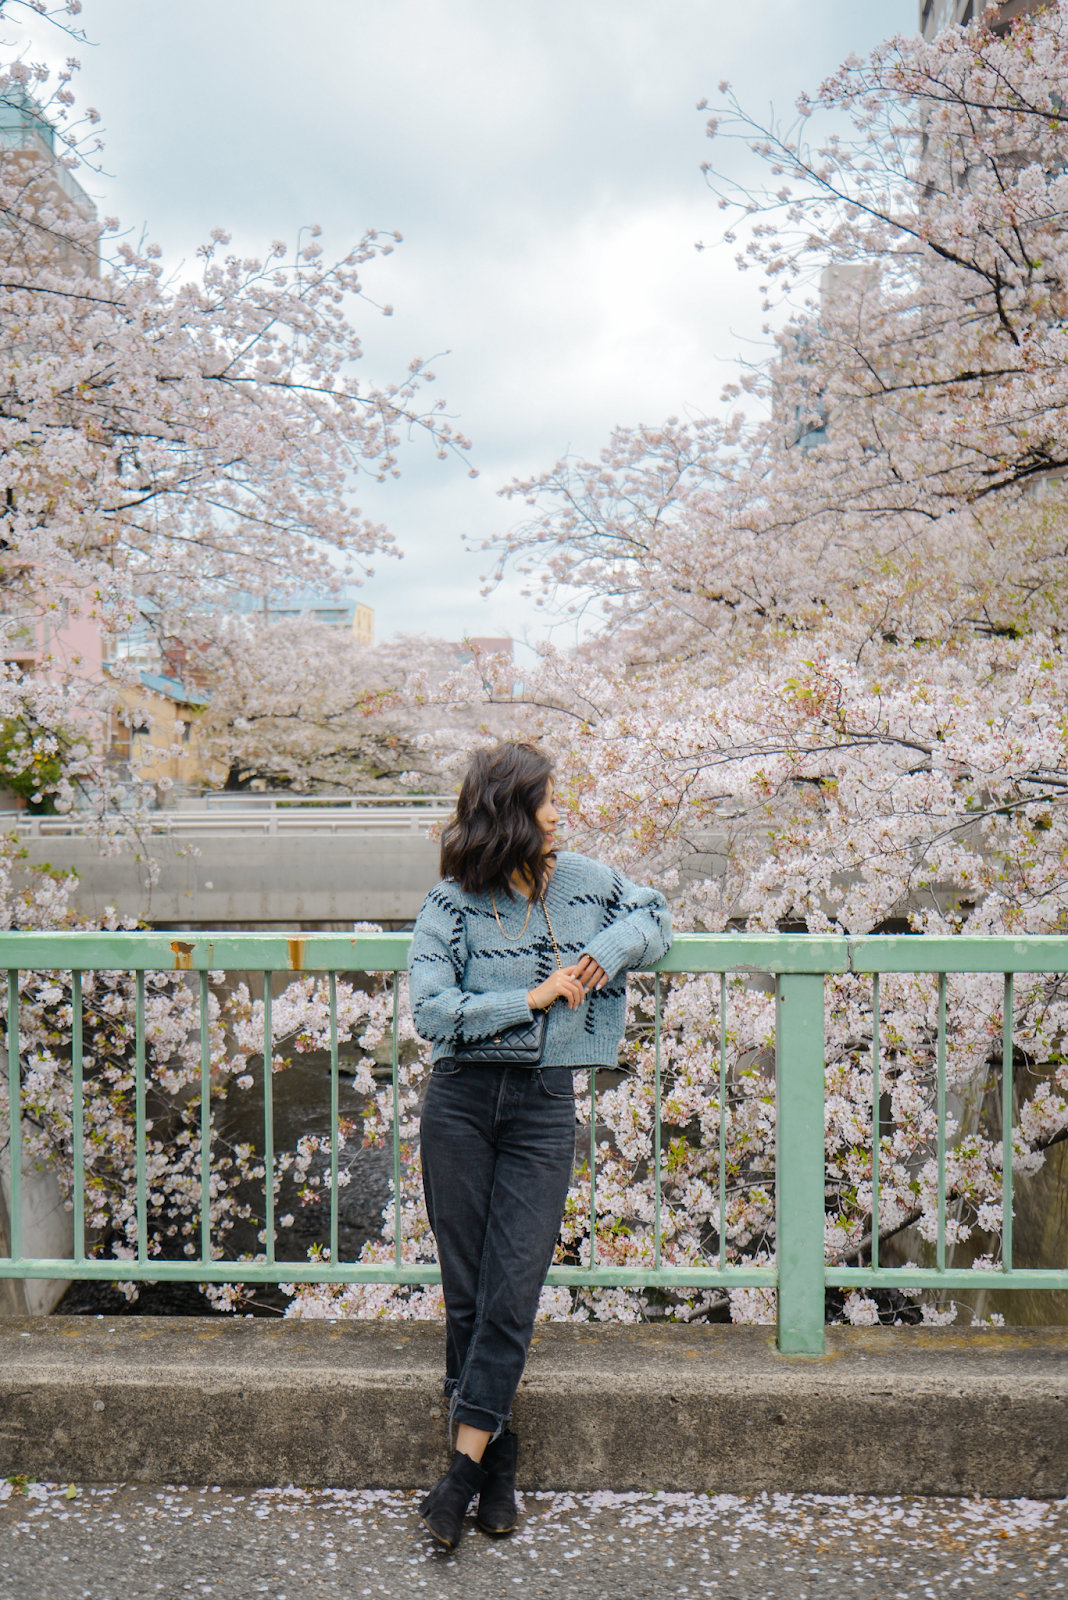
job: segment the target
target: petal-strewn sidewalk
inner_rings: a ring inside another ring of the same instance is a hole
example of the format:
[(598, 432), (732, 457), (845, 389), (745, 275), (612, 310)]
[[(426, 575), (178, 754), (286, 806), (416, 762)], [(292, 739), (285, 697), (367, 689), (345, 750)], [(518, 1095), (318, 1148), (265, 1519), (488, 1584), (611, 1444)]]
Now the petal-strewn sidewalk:
[(416, 1517), (419, 1494), (393, 1491), (106, 1487), (2, 1484), (0, 1511), (0, 1600), (154, 1600), (193, 1595), (235, 1600), (263, 1595), (275, 1600), (410, 1597), (474, 1600), (503, 1595), (574, 1596), (579, 1600), (717, 1596), (737, 1600), (811, 1600), (842, 1595), (868, 1600), (915, 1596), (1042, 1597), (1068, 1591), (1068, 1501), (793, 1496), (530, 1494), (521, 1530), (510, 1540), (492, 1543), (471, 1525), (455, 1557), (433, 1548)]

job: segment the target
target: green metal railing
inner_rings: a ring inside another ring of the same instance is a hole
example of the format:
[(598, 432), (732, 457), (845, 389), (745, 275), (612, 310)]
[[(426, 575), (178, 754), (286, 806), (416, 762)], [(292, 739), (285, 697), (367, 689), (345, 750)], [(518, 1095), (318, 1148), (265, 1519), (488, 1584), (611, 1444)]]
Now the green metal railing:
[[(399, 973), (407, 968), (409, 934), (284, 936), (269, 934), (54, 933), (0, 934), (0, 968), (8, 970), (8, 1053), (11, 1255), (0, 1259), (0, 1277), (259, 1283), (297, 1282), (426, 1284), (441, 1281), (436, 1265), (402, 1260), (398, 1050)], [(785, 1354), (822, 1354), (826, 1288), (919, 1287), (941, 1289), (1068, 1289), (1068, 1269), (1018, 1269), (1012, 1262), (1012, 1032), (1014, 975), (1068, 972), (1068, 937), (881, 936), (851, 940), (827, 935), (681, 935), (654, 973), (719, 975), (719, 1251), (715, 1265), (665, 1267), (661, 1247), (661, 982), (654, 980), (655, 1112), (653, 1167), (656, 1174), (653, 1266), (599, 1265), (596, 1218), (596, 1084), (590, 1071), (590, 1263), (585, 1267), (554, 1266), (548, 1282), (565, 1285), (655, 1288), (764, 1287), (777, 1290), (778, 1349)], [(275, 1149), (272, 1072), (264, 1071), (265, 1260), (213, 1260), (210, 1213), (210, 1080), (208, 973), (220, 969), (263, 973), (265, 1065), (273, 1058), (271, 975), (284, 972), (329, 973), (330, 1031), (330, 1261), (276, 1260), (273, 1183)], [(936, 1054), (938, 1229), (935, 1267), (887, 1268), (879, 1264), (880, 977), (898, 973), (936, 974), (939, 991)], [(1002, 1094), (1003, 1212), (1002, 1260), (996, 1271), (946, 1265), (946, 994), (947, 974), (1001, 973), (1004, 984), (1002, 1063), (1010, 1066)], [(348, 1263), (338, 1261), (338, 1082), (337, 973), (392, 974), (393, 1020), (392, 1043), (394, 1262)], [(177, 969), (198, 974), (200, 1011), (200, 1256), (178, 1262), (150, 1256), (146, 1172), (145, 972)], [(94, 1259), (86, 1254), (81, 985), (86, 970), (135, 973), (135, 1072), (137, 1260)], [(27, 1258), (22, 1251), (22, 1144), (19, 1033), (19, 973), (56, 970), (71, 973), (72, 1019), (74, 1250), (70, 1259)], [(726, 1213), (727, 976), (770, 974), (776, 988), (776, 1261), (769, 1266), (731, 1265), (725, 1258), (723, 1219)], [(873, 1100), (873, 1189), (871, 1265), (839, 1266), (825, 1264), (824, 1010), (827, 975), (868, 974), (871, 981)]]

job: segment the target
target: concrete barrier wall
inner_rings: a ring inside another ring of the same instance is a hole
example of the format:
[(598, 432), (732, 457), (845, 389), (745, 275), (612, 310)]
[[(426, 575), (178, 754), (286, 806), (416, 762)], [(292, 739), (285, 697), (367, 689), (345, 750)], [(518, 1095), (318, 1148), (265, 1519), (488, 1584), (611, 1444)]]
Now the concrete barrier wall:
[[(1064, 1496), (1068, 1491), (1068, 1338), (1062, 1330), (829, 1329), (825, 1358), (780, 1358), (770, 1328), (540, 1324), (515, 1406), (523, 1489)], [(448, 1462), (446, 1410), (442, 1397), (444, 1329), (438, 1324), (159, 1318), (71, 1318), (0, 1320), (0, 1475), (25, 1472), (49, 1480), (417, 1487), (433, 1482)]]
[(438, 845), (418, 834), (351, 834), (207, 835), (196, 838), (154, 836), (147, 842), (159, 869), (159, 882), (151, 885), (146, 862), (126, 850), (116, 857), (102, 857), (92, 837), (57, 836), (24, 840), (30, 862), (74, 869), (80, 874), (74, 901), (81, 914), (96, 920), (110, 903), (121, 913), (163, 926), (195, 923), (213, 928), (234, 925), (250, 929), (265, 923), (293, 926), (310, 922), (413, 921), (429, 888), (437, 881)]
[[(74, 1255), (73, 1211), (67, 1209), (58, 1178), (52, 1169), (37, 1166), (25, 1157), (21, 1177), (22, 1240), (23, 1255), (47, 1259), (69, 1259)], [(27, 1313), (32, 1316), (48, 1315), (70, 1284), (66, 1279), (0, 1279), (0, 1315)], [(10, 1254), (10, 1232), (9, 1211), (11, 1196), (10, 1154), (4, 1127), (5, 1146), (0, 1152), (0, 1255)], [(0, 1072), (7, 1073), (7, 1051), (0, 1049)], [(24, 1140), (31, 1129), (23, 1122)]]

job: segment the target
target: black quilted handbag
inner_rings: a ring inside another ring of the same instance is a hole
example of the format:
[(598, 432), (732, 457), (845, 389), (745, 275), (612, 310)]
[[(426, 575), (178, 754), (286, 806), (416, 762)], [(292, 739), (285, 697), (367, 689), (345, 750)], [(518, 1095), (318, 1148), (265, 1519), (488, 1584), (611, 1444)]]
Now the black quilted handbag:
[(535, 1012), (531, 1020), (505, 1029), (496, 1035), (458, 1045), (452, 1051), (453, 1058), (463, 1064), (488, 1064), (536, 1067), (542, 1063), (548, 1016), (548, 1009)]
[[(507, 1065), (532, 1068), (541, 1065), (550, 1007), (534, 1013), (531, 1020), (514, 1025), (486, 1038), (456, 1045), (452, 1052), (453, 1059), (462, 1064), (484, 1064)], [(543, 896), (541, 901), (558, 965), (562, 965), (551, 922)]]

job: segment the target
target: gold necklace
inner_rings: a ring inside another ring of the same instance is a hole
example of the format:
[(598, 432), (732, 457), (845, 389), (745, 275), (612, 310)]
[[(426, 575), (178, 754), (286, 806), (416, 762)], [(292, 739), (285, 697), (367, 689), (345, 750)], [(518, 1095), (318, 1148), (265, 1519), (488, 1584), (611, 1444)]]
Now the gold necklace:
[[(491, 902), (499, 930), (504, 938), (510, 942), (517, 942), (525, 934), (529, 920), (533, 899), (528, 899), (527, 915), (522, 929), (519, 935), (509, 936), (503, 929), (496, 906), (494, 895), (491, 890)], [(545, 918), (559, 969), (563, 966), (548, 910), (543, 892), (539, 897)]]
[(491, 903), (497, 924), (503, 938), (510, 942), (517, 942), (523, 938), (526, 933), (529, 922), (533, 901), (533, 897), (528, 897), (527, 911), (523, 926), (519, 934), (514, 936), (508, 935), (503, 928), (496, 905), (494, 896), (491, 890)]

